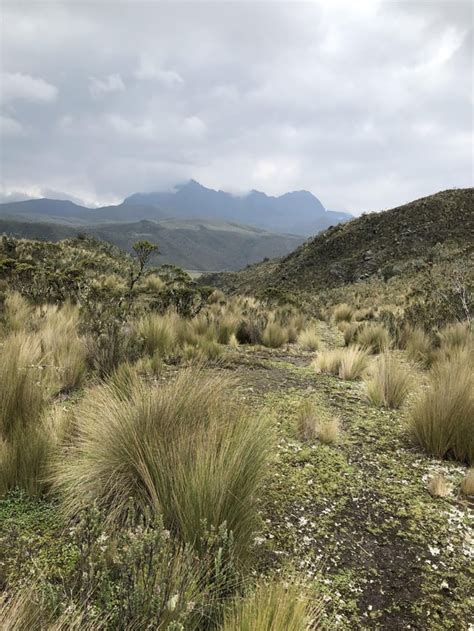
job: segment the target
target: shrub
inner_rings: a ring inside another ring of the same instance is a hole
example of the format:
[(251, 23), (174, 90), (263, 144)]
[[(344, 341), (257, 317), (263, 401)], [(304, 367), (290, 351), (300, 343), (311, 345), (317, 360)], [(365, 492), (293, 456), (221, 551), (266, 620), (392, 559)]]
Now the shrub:
[(320, 607), (316, 606), (303, 587), (297, 583), (272, 582), (272, 583), (258, 585), (254, 592), (242, 599), (236, 600), (225, 616), (225, 621), (221, 627), (222, 631), (304, 631), (315, 630), (319, 628), (319, 615)]
[(447, 360), (436, 365), (432, 370), (429, 387), (420, 395), (411, 412), (411, 429), (415, 439), (427, 452), (439, 457), (453, 457), (470, 465), (474, 460), (474, 380), (472, 368), (472, 360), (467, 353), (460, 352), (456, 359)]
[(286, 329), (276, 322), (269, 322), (263, 331), (262, 338), (262, 342), (264, 346), (272, 348), (278, 348), (282, 346), (288, 342), (288, 335)]
[(320, 341), (319, 336), (317, 332), (314, 328), (306, 328), (301, 331), (297, 339), (299, 346), (307, 350), (314, 351), (318, 349), (320, 345)]
[(237, 552), (242, 559), (245, 555), (258, 521), (256, 499), (263, 480), (272, 440), (268, 422), (262, 417), (254, 418), (230, 401), (228, 394), (232, 385), (223, 378), (207, 378), (195, 369), (182, 372), (174, 382), (156, 389), (142, 383), (133, 386), (130, 395), (126, 400), (113, 384), (107, 384), (90, 392), (79, 407), (75, 430), (78, 438), (56, 465), (55, 482), (63, 496), (65, 513), (73, 515), (81, 501), (96, 502), (107, 511), (109, 523), (122, 521), (129, 497), (140, 507), (150, 507), (156, 513), (162, 513), (165, 525), (184, 541), (196, 544), (206, 524), (218, 528), (223, 524), (233, 533)]
[(366, 383), (366, 395), (369, 401), (374, 405), (380, 407), (385, 407), (393, 409), (399, 408), (404, 402), (410, 390), (410, 386), (412, 379), (411, 373), (397, 360), (387, 353), (380, 357), (377, 363), (375, 374)]
[(385, 352), (390, 347), (391, 341), (389, 334), (385, 327), (380, 324), (367, 324), (358, 331), (356, 339), (358, 344), (364, 349), (372, 353), (378, 353)]
[(367, 352), (357, 346), (351, 346), (340, 351), (341, 355), (338, 375), (340, 378), (348, 380), (353, 380), (361, 378), (364, 374), (368, 367), (369, 363)]
[(333, 316), (336, 323), (343, 321), (347, 321), (347, 322), (351, 321), (354, 311), (352, 307), (344, 303), (343, 303), (336, 306), (333, 311)]

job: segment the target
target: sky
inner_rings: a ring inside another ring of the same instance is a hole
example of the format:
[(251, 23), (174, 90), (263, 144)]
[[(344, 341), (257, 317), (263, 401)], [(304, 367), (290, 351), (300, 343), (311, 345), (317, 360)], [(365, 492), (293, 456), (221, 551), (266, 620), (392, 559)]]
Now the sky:
[(385, 209), (446, 188), (473, 186), (473, 4), (469, 1), (401, 2), (365, 0), (306, 2), (152, 2), (99, 0), (78, 2), (74, 0), (39, 1), (1, 0), (0, 117), (0, 200), (45, 196), (81, 200), (89, 205), (117, 203), (133, 192), (167, 190), (191, 177), (209, 187), (241, 194), (254, 188), (273, 195), (303, 189), (311, 191), (330, 209), (359, 213)]

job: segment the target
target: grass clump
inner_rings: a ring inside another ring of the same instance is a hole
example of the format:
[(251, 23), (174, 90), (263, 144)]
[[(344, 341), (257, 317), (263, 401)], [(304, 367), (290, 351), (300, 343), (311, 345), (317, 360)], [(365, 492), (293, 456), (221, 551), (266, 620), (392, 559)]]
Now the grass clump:
[(474, 469), (468, 470), (461, 483), (461, 493), (467, 497), (471, 497), (474, 496)]
[(432, 360), (433, 343), (430, 337), (424, 330), (419, 327), (407, 327), (402, 331), (401, 342), (401, 347), (405, 349), (409, 360), (424, 367), (428, 367)]
[(469, 464), (474, 463), (474, 378), (472, 368), (472, 360), (467, 353), (459, 353), (455, 359), (450, 359), (436, 364), (431, 373), (429, 386), (418, 398), (411, 412), (410, 419), (410, 425), (412, 433), (417, 442), (429, 453), (438, 457), (447, 458), (451, 457)]
[(356, 338), (358, 345), (369, 352), (375, 354), (384, 352), (388, 350), (391, 344), (390, 336), (387, 330), (383, 324), (367, 324), (358, 331)]
[(336, 323), (343, 322), (341, 321), (350, 322), (353, 316), (354, 312), (353, 308), (349, 305), (345, 303), (343, 303), (336, 306), (333, 311), (333, 316)]
[(317, 416), (318, 418), (317, 410), (314, 404), (308, 400), (304, 400), (299, 407), (297, 411), (297, 428), (298, 434), (301, 440), (313, 440), (316, 438), (318, 425)]
[(441, 497), (443, 498), (449, 496), (452, 490), (452, 486), (446, 479), (443, 475), (439, 474), (430, 478), (427, 485), (428, 492), (434, 497)]
[(136, 326), (138, 336), (141, 339), (144, 351), (151, 357), (157, 353), (162, 357), (167, 355), (173, 351), (177, 341), (176, 328), (174, 320), (171, 315), (162, 316), (157, 314), (148, 314), (139, 320)]
[(272, 583), (258, 585), (254, 592), (242, 599), (237, 600), (227, 613), (220, 631), (304, 631), (315, 630), (319, 628), (319, 615), (320, 607), (314, 605), (311, 599), (302, 586), (297, 583), (272, 582)]
[(278, 348), (282, 346), (288, 342), (288, 334), (286, 328), (282, 326), (276, 322), (269, 322), (263, 331), (262, 336), (262, 344), (267, 347), (274, 348)]
[(65, 513), (74, 515), (81, 501), (95, 502), (107, 512), (109, 523), (120, 523), (131, 496), (137, 506), (163, 515), (164, 525), (185, 542), (197, 545), (204, 528), (225, 526), (233, 535), (237, 552), (243, 558), (252, 540), (253, 533), (258, 523), (256, 500), (263, 481), (273, 437), (266, 419), (253, 417), (231, 401), (228, 395), (232, 385), (225, 379), (205, 377), (199, 370), (184, 370), (173, 383), (157, 388), (141, 382), (132, 384), (126, 398), (113, 383), (97, 388), (89, 393), (78, 409), (75, 426), (76, 440), (57, 464), (54, 478), (57, 488), (62, 492)]
[(3, 318), (5, 326), (7, 332), (18, 332), (26, 329), (32, 321), (33, 310), (24, 297), (19, 292), (8, 292), (4, 301)]
[(412, 380), (412, 375), (401, 363), (387, 353), (379, 358), (374, 375), (366, 382), (366, 394), (367, 398), (372, 405), (379, 407), (386, 407), (392, 409), (396, 409), (401, 407), (409, 393)]
[(317, 438), (324, 444), (330, 445), (338, 443), (340, 439), (341, 433), (341, 424), (339, 418), (335, 418), (323, 422), (317, 426)]
[(313, 328), (307, 328), (302, 330), (299, 334), (297, 338), (298, 345), (304, 349), (311, 351), (317, 351), (320, 345), (320, 340), (317, 331)]
[(346, 380), (353, 380), (361, 378), (366, 371), (369, 365), (369, 358), (367, 352), (363, 349), (356, 346), (352, 346), (341, 350), (340, 351), (340, 361), (338, 373), (339, 377)]
[(342, 349), (332, 349), (319, 353), (315, 360), (313, 360), (312, 365), (317, 373), (322, 373), (334, 375), (338, 375), (342, 357)]

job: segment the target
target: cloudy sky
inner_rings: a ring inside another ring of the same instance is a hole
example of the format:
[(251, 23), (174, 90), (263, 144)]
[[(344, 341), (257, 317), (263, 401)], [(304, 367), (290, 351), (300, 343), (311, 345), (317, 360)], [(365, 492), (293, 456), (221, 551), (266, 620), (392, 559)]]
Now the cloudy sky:
[(255, 188), (272, 194), (301, 189), (311, 190), (329, 208), (358, 212), (387, 208), (445, 188), (473, 186), (473, 6), (470, 1), (402, 2), (362, 0), (315, 2), (116, 2), (111, 0), (30, 2), (2, 0), (0, 111), (1, 138), (0, 193), (7, 195), (54, 196), (64, 194), (90, 203), (115, 203), (134, 191), (162, 190), (191, 177), (207, 186), (240, 193)]

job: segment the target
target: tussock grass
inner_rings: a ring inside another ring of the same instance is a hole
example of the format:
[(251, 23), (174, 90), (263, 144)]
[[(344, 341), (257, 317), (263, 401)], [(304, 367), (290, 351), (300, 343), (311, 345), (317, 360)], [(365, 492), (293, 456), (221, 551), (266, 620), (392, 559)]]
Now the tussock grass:
[(371, 404), (378, 407), (385, 407), (393, 409), (400, 408), (405, 401), (410, 391), (412, 380), (412, 374), (397, 360), (388, 353), (379, 357), (375, 367), (375, 373), (371, 378), (366, 381), (366, 397)]
[(356, 346), (351, 346), (340, 351), (340, 361), (338, 375), (340, 378), (348, 380), (354, 380), (363, 377), (369, 365), (369, 358), (367, 352), (363, 349)]
[(142, 341), (145, 352), (151, 357), (157, 353), (163, 357), (173, 352), (177, 343), (177, 316), (170, 314), (163, 315), (153, 314), (147, 314), (138, 321), (136, 325), (137, 333)]
[(338, 418), (334, 418), (328, 421), (324, 421), (317, 426), (317, 438), (324, 444), (330, 445), (338, 443), (340, 439), (341, 433), (341, 423)]
[(474, 469), (467, 470), (467, 472), (461, 483), (461, 491), (465, 496), (470, 497), (474, 496)]
[(272, 433), (267, 420), (261, 417), (254, 418), (231, 401), (228, 394), (232, 386), (227, 379), (205, 377), (199, 370), (185, 370), (171, 383), (156, 389), (144, 383), (132, 384), (126, 399), (114, 383), (109, 383), (90, 392), (78, 408), (75, 429), (77, 440), (57, 463), (54, 479), (56, 486), (62, 493), (65, 514), (74, 515), (82, 501), (95, 502), (107, 511), (110, 523), (120, 523), (131, 496), (139, 507), (148, 507), (163, 515), (165, 526), (184, 541), (198, 546), (205, 525), (219, 527), (224, 524), (233, 532), (238, 555), (244, 558), (258, 522), (256, 499), (264, 477), (272, 440)]
[(344, 342), (347, 347), (352, 343), (355, 342), (357, 334), (361, 327), (360, 322), (355, 322), (348, 324), (343, 332), (344, 336)]
[(320, 346), (320, 339), (318, 333), (315, 328), (306, 328), (301, 331), (298, 336), (297, 341), (299, 346), (307, 350), (313, 351), (317, 350)]
[(262, 345), (272, 348), (278, 348), (282, 346), (288, 342), (288, 334), (286, 328), (282, 326), (276, 322), (269, 322), (263, 331), (262, 338)]
[(452, 350), (469, 348), (473, 346), (473, 332), (468, 322), (458, 322), (453, 324), (448, 325), (440, 331), (439, 336), (441, 348), (448, 348)]
[(52, 383), (55, 384), (55, 388), (64, 391), (70, 391), (80, 386), (84, 378), (86, 370), (87, 349), (85, 340), (79, 336), (79, 312), (78, 308), (66, 302), (60, 309), (52, 308), (47, 310), (40, 327), (38, 334), (43, 352), (47, 357)]
[(406, 327), (402, 332), (400, 343), (401, 347), (405, 349), (409, 360), (424, 367), (431, 365), (433, 346), (432, 341), (430, 337), (424, 330), (419, 327)]
[(367, 324), (360, 329), (357, 333), (356, 339), (359, 346), (371, 353), (379, 353), (387, 351), (390, 347), (391, 343), (391, 339), (387, 330), (383, 324), (374, 324)]
[(333, 316), (336, 323), (343, 321), (350, 322), (352, 319), (354, 312), (353, 308), (349, 304), (343, 303), (336, 306), (333, 311)]
[(428, 492), (434, 497), (445, 497), (449, 496), (452, 490), (452, 486), (446, 479), (443, 475), (437, 474), (429, 479), (427, 486)]
[(304, 400), (299, 407), (297, 411), (297, 428), (298, 434), (301, 440), (313, 440), (317, 437), (318, 421), (318, 412), (316, 407), (310, 400)]
[(242, 599), (236, 600), (225, 616), (221, 631), (305, 631), (316, 630), (320, 627), (319, 623), (321, 607), (318, 603), (315, 604), (305, 589), (297, 583), (271, 582), (273, 583), (258, 585), (254, 592)]
[(33, 309), (22, 295), (17, 292), (8, 292), (4, 302), (4, 311), (3, 316), (6, 332), (18, 332), (26, 329), (30, 326), (33, 315)]
[(429, 386), (418, 398), (413, 407), (410, 417), (410, 425), (412, 433), (417, 442), (429, 453), (439, 457), (451, 457), (469, 464), (474, 463), (474, 382), (472, 358), (465, 352), (459, 352), (457, 357), (436, 364), (431, 373)]
[(322, 373), (334, 375), (338, 375), (342, 357), (342, 353), (341, 349), (332, 349), (319, 353), (317, 357), (313, 360), (312, 365), (317, 373)]

